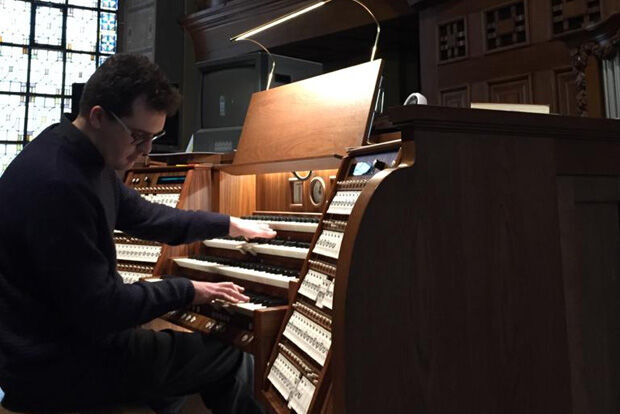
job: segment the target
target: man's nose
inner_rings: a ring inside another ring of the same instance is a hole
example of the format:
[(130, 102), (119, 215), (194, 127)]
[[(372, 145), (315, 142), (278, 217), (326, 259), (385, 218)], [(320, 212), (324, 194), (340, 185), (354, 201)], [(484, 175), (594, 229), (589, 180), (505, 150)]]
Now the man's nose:
[(140, 144), (139, 147), (140, 150), (143, 155), (147, 155), (151, 152), (152, 148), (152, 139), (149, 139)]

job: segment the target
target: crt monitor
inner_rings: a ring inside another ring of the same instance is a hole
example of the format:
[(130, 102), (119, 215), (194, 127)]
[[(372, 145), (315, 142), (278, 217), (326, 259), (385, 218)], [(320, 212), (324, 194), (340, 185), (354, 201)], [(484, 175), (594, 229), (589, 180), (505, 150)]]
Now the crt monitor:
[[(267, 79), (271, 64), (268, 55), (262, 51), (237, 57), (220, 60), (209, 61), (199, 64), (199, 68), (202, 74), (200, 112), (200, 129), (242, 127), (252, 94), (265, 89)], [(277, 55), (272, 55), (276, 63), (274, 78), (272, 82), (271, 88), (322, 74), (323, 68), (321, 63)]]

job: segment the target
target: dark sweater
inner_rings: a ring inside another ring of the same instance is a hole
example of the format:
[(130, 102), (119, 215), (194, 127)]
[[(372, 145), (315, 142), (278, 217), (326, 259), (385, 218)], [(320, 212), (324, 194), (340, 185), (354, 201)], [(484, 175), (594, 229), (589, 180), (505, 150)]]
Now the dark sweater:
[(111, 169), (105, 167), (103, 159), (89, 139), (65, 118), (61, 123), (49, 127), (20, 153), (0, 178), (0, 386), (26, 371), (35, 372), (38, 366), (67, 358), (74, 352), (92, 352), (112, 337), (115, 344), (121, 346), (128, 329), (153, 319), (169, 311), (190, 304), (195, 291), (189, 280), (181, 278), (152, 283), (144, 282), (124, 284), (117, 272), (113, 230), (118, 229), (133, 236), (174, 245), (222, 235), (228, 233), (229, 217), (213, 213), (183, 211), (145, 201), (137, 192), (126, 187)]

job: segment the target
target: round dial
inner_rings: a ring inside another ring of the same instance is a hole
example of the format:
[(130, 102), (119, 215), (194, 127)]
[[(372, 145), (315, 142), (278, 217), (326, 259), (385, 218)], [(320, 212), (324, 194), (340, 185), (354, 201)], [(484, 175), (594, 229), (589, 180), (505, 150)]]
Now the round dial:
[(310, 199), (313, 205), (318, 206), (322, 205), (325, 200), (325, 184), (324, 180), (320, 177), (314, 177), (310, 183)]

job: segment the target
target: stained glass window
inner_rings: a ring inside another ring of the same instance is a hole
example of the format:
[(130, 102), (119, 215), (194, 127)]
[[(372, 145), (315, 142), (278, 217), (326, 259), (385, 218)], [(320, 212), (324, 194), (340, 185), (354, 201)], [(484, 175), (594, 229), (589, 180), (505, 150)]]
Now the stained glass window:
[(22, 148), (22, 144), (0, 144), (0, 176), (13, 159), (19, 152)]
[(98, 66), (117, 51), (118, 9), (118, 0), (0, 0), (0, 175), (13, 157), (30, 141), (48, 126), (59, 121), (62, 113), (71, 112), (71, 84), (86, 82)]
[(0, 92), (26, 92), (28, 65), (28, 52), (27, 48), (10, 46), (0, 46)]
[(47, 127), (52, 124), (58, 122), (61, 108), (61, 97), (56, 97), (34, 96), (30, 98), (29, 106), (27, 134), (27, 140), (31, 140), (37, 136)]
[(116, 24), (116, 13), (100, 13), (100, 46), (99, 51), (102, 53), (113, 53), (116, 48), (116, 35), (117, 31)]
[(62, 52), (53, 50), (39, 49), (32, 50), (32, 64), (30, 76), (30, 92), (40, 94), (49, 94), (58, 95), (62, 93), (63, 57)]
[(65, 98), (64, 101), (64, 111), (68, 113), (71, 113), (72, 111), (72, 100), (69, 98)]
[(110, 55), (103, 55), (99, 57), (99, 64), (98, 64), (99, 66), (102, 65), (109, 56)]
[(96, 62), (95, 55), (71, 53), (67, 52), (67, 66), (65, 74), (65, 95), (71, 95), (71, 85), (74, 83), (83, 83), (87, 81), (95, 70), (96, 68)]
[(67, 49), (71, 50), (82, 51), (95, 52), (97, 40), (97, 32), (91, 29), (97, 25), (97, 11), (71, 8), (68, 8), (67, 17), (67, 36), (66, 41), (67, 45)]
[(68, 3), (69, 5), (73, 5), (92, 8), (97, 8), (98, 2), (98, 0), (69, 0)]
[(118, 8), (118, 0), (102, 0), (101, 2), (101, 6), (103, 9), (114, 10), (116, 11)]
[(63, 16), (63, 11), (58, 8), (40, 6), (36, 8), (35, 42), (39, 44), (54, 45), (58, 46), (61, 45), (63, 28), (62, 24)]
[(19, 0), (0, 0), (0, 9), (2, 9), (2, 13), (0, 13), (0, 42), (27, 45), (29, 42), (31, 22), (31, 3)]
[(25, 102), (25, 96), (21, 95), (12, 95), (0, 94), (0, 141), (22, 141), (23, 139), (26, 103)]

